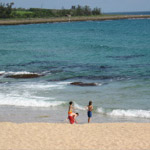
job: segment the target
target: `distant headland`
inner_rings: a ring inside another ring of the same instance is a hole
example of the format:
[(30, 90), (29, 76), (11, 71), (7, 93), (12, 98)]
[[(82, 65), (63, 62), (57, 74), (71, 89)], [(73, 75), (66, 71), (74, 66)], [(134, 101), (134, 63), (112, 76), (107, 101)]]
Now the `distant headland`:
[(146, 18), (150, 18), (150, 15), (107, 15), (109, 16), (105, 15), (106, 16), (100, 15), (102, 16), (88, 16), (72, 17), (65, 17), (49, 18), (38, 18), (22, 19), (12, 19), (0, 20), (0, 25), (13, 25), (28, 24), (32, 24), (49, 23), (62, 22), (66, 22), (83, 21), (98, 21), (111, 20), (128, 19), (133, 19), (144, 18), (142, 19)]
[(69, 9), (52, 9), (32, 8), (28, 9), (22, 8), (13, 8), (11, 7), (15, 4), (14, 3), (10, 3), (4, 4), (5, 3), (0, 3), (0, 25), (11, 25), (30, 24), (49, 23), (60, 22), (64, 22), (83, 21), (95, 21), (100, 20), (98, 21), (110, 20), (129, 19), (146, 18), (150, 18), (150, 15), (136, 15), (116, 14), (103, 14), (101, 13), (101, 9), (96, 7), (96, 8), (91, 9), (89, 6), (83, 6), (77, 5), (79, 6), (73, 6)]

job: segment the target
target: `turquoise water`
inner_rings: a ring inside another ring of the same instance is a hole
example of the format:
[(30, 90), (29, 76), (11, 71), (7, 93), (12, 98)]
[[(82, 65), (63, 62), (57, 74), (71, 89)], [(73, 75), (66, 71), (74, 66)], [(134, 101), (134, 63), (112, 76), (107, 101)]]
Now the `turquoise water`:
[[(128, 19), (130, 20), (104, 21), (70, 22), (66, 23), (41, 24), (29, 25), (7, 26), (0, 26), (0, 107), (11, 107), (14, 109), (23, 108), (21, 109), (44, 110), (51, 110), (52, 117), (52, 122), (60, 122), (62, 115), (61, 117), (57, 115), (59, 111), (65, 114), (66, 117), (68, 103), (71, 99), (75, 104), (76, 111), (80, 112), (80, 119), (82, 123), (86, 117), (86, 112), (85, 107), (88, 103), (89, 99), (93, 101), (94, 111), (93, 122), (132, 121), (144, 121), (149, 122), (150, 116), (150, 30), (150, 19)], [(33, 74), (33, 72), (42, 76), (38, 78), (28, 79), (16, 79), (8, 77), (9, 75), (24, 74)], [(95, 83), (98, 85), (93, 87), (85, 86), (83, 87), (70, 85), (71, 82), (76, 82)]]
[(138, 11), (134, 12), (117, 12), (105, 13), (106, 14), (116, 14), (121, 15), (119, 14), (124, 15), (150, 15), (150, 11)]

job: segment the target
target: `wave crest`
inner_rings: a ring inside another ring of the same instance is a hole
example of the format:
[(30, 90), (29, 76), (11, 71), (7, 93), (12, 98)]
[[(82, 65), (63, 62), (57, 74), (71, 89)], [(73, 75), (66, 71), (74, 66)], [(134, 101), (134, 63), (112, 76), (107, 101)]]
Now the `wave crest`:
[(75, 109), (82, 110), (86, 110), (86, 108), (76, 103), (74, 103), (74, 105)]
[(0, 99), (0, 105), (18, 106), (27, 107), (56, 107), (60, 105), (61, 105), (66, 103), (63, 101), (57, 101), (53, 99), (55, 98), (51, 98), (37, 97), (25, 97), (13, 96), (13, 97), (10, 95), (1, 95), (0, 97), (1, 101)]
[(129, 117), (133, 117), (146, 118), (150, 118), (150, 111), (146, 110), (124, 110), (119, 109), (115, 110), (111, 111), (113, 112), (108, 113), (109, 115), (114, 116), (118, 116)]
[(141, 110), (131, 109), (127, 110), (117, 109), (113, 110), (110, 112), (108, 112), (102, 108), (98, 108), (97, 111), (99, 113), (104, 114), (109, 116), (124, 117), (132, 117), (141, 118), (145, 118), (149, 119), (150, 117), (150, 110)]

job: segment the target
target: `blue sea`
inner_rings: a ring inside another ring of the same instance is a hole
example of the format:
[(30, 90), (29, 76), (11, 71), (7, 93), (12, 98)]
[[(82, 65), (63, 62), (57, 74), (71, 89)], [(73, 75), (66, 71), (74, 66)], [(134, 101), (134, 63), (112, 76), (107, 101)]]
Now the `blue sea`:
[[(150, 19), (128, 19), (126, 20), (92, 21), (78, 22), (56, 23), (7, 26), (0, 26), (0, 121), (23, 122), (66, 122), (69, 101), (73, 101), (75, 109), (74, 111), (80, 114), (78, 118), (79, 123), (87, 123), (87, 112), (86, 107), (89, 101), (93, 101), (93, 113), (92, 122), (150, 122)], [(85, 86), (71, 85), (72, 82), (94, 83), (97, 86)], [(39, 75), (34, 78), (18, 78), (22, 75)]]
[(103, 13), (106, 14), (112, 14), (125, 15), (150, 15), (150, 11), (137, 11), (133, 12), (115, 12)]

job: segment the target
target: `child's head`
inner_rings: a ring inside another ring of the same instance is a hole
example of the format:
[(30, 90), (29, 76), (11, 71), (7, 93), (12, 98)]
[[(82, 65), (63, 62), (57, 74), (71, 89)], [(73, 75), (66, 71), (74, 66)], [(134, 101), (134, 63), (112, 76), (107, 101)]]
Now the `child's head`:
[(77, 114), (78, 117), (79, 115), (79, 113), (75, 113)]
[(89, 105), (92, 105), (92, 101), (89, 101)]
[(69, 105), (72, 105), (74, 103), (71, 101), (70, 100)]

